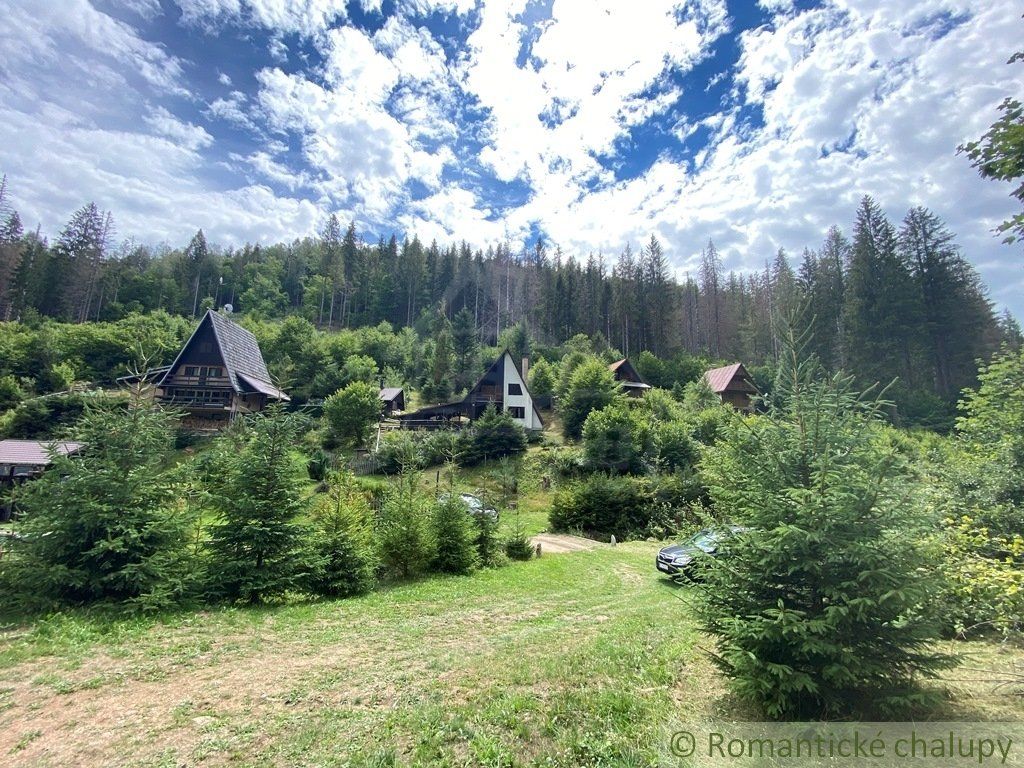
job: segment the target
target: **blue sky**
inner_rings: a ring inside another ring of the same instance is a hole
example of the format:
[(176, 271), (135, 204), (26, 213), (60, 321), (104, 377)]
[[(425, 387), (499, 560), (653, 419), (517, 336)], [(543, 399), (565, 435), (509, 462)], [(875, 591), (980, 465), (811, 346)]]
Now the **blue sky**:
[(0, 31), (0, 169), (26, 225), (55, 235), (74, 210), (90, 200), (113, 212), (120, 238), (181, 246), (201, 226), (212, 243), (274, 242), (314, 233), (330, 211), (355, 221), (363, 238), (417, 233), (422, 240), (523, 243), (540, 234), (567, 253), (614, 255), (657, 234), (680, 276), (693, 269), (701, 248), (713, 238), (731, 270), (757, 270), (782, 246), (796, 259), (805, 247), (817, 248), (832, 223), (849, 232), (858, 198), (871, 193), (897, 223), (911, 205), (926, 205), (945, 219), (1001, 304), (1024, 316), (1024, 274), (1019, 246), (1003, 246), (991, 230), (1014, 210), (1007, 186), (981, 180), (955, 147), (985, 131), (1004, 95), (1022, 95), (1024, 66), (1005, 64), (1022, 39), (1024, 3), (1013, 0), (833, 0), (829, 2), (677, 0), (484, 0), (0, 0), (7, 22)]

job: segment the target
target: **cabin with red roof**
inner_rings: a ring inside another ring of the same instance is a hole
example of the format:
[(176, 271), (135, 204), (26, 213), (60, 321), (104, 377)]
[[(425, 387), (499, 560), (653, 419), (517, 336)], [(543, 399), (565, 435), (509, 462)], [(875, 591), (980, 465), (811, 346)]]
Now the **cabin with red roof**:
[(642, 378), (626, 357), (609, 365), (609, 368), (612, 372), (615, 378), (620, 384), (622, 390), (627, 396), (634, 397), (642, 397), (647, 391), (651, 389), (651, 385), (644, 382)]
[(753, 410), (753, 398), (760, 394), (742, 363), (736, 363), (731, 365), (712, 369), (705, 372), (704, 379), (708, 385), (721, 399), (722, 403), (730, 405), (740, 410), (749, 412)]

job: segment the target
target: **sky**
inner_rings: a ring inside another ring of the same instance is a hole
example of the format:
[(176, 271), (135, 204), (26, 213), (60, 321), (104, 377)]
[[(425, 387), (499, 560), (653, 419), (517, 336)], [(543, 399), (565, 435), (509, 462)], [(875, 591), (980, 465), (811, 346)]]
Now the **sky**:
[(759, 270), (782, 247), (796, 262), (804, 248), (818, 248), (833, 223), (849, 235), (859, 198), (870, 193), (897, 225), (911, 206), (924, 205), (944, 219), (989, 286), (993, 300), (1024, 319), (1024, 262), (1020, 245), (1003, 245), (992, 229), (1016, 210), (1007, 184), (983, 180), (955, 148), (988, 129), (1004, 96), (1024, 96), (1024, 63), (1006, 64), (1022, 40), (1024, 0), (741, 0), (154, 0), (0, 0), (0, 171), (25, 225), (54, 237), (77, 208), (90, 201), (113, 213), (119, 239), (181, 247), (200, 227), (220, 247), (287, 241), (317, 232), (330, 212), (355, 223), (363, 240), (416, 234), (423, 242), (528, 245), (538, 238), (578, 257), (600, 252), (611, 262), (622, 249), (659, 237), (678, 277), (694, 272), (702, 247), (713, 240), (729, 270)]

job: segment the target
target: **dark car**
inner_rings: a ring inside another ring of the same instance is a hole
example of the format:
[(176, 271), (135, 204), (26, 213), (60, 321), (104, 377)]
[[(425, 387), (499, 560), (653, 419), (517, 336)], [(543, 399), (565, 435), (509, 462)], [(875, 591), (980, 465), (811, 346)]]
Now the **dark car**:
[[(468, 512), (475, 517), (486, 516), (496, 523), (499, 519), (499, 514), (496, 509), (485, 504), (479, 497), (466, 493), (458, 493), (454, 496), (461, 501), (466, 507)], [(449, 499), (449, 493), (443, 493), (438, 498), (439, 502), (444, 503)]]
[(656, 557), (656, 567), (661, 572), (674, 577), (688, 575), (699, 558), (706, 556), (715, 556), (722, 542), (729, 537), (740, 535), (750, 530), (741, 526), (730, 525), (719, 528), (704, 529), (682, 542), (662, 548)]

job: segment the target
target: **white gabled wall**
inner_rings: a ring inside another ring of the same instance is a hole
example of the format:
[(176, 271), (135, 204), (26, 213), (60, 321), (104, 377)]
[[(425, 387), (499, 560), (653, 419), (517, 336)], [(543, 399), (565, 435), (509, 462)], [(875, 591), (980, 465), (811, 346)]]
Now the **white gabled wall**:
[[(532, 399), (528, 393), (528, 389), (515, 364), (510, 354), (505, 351), (503, 368), (504, 372), (503, 391), (504, 408), (506, 413), (510, 407), (523, 407), (525, 415), (523, 419), (514, 419), (528, 430), (542, 429), (542, 424), (538, 421)], [(509, 395), (509, 383), (519, 384), (523, 395)]]

